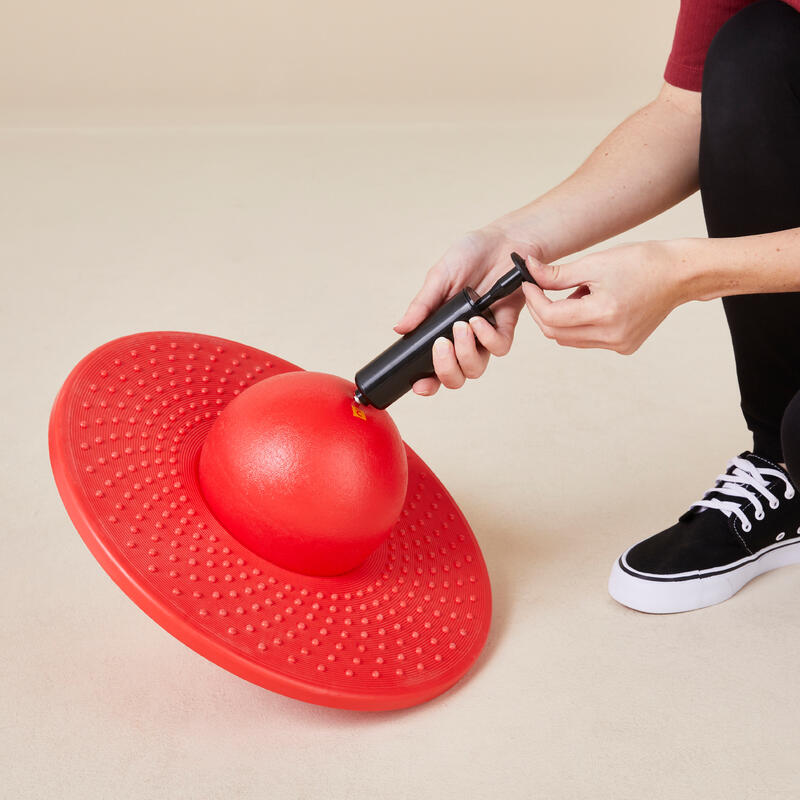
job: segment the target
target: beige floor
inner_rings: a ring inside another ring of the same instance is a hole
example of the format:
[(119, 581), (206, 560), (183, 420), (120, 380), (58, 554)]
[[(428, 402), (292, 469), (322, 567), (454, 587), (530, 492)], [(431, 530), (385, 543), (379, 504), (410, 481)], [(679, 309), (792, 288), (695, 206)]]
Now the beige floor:
[[(252, 343), (310, 368), (348, 376), (393, 338), (390, 328), (432, 260), (458, 235), (547, 188), (573, 168), (613, 120), (543, 116), (539, 124), (347, 125), (226, 129), (6, 130), (0, 134), (0, 257), (4, 367), (2, 432), (3, 564), (0, 794), (13, 798), (467, 798), (795, 798), (798, 787), (799, 571), (793, 567), (757, 580), (726, 604), (687, 615), (644, 616), (618, 606), (605, 592), (608, 569), (621, 548), (669, 523), (706, 488), (729, 457), (748, 446), (720, 304), (683, 306), (634, 357), (559, 349), (523, 318), (514, 350), (479, 382), (429, 400), (406, 397), (392, 411), (401, 431), (459, 500), (481, 543), (494, 585), (496, 609), (488, 645), (475, 667), (453, 691), (419, 708), (377, 715), (329, 711), (271, 694), (217, 668), (174, 640), (135, 607), (101, 571), (67, 520), (49, 473), (46, 420), (56, 390), (75, 362), (95, 345), (128, 332), (166, 328), (201, 331)], [(700, 205), (695, 199), (627, 238), (703, 235)]]

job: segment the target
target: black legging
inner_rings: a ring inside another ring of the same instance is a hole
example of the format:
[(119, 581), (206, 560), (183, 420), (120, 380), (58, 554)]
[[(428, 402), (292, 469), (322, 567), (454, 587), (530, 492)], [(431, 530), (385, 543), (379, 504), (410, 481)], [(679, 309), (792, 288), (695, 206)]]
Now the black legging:
[[(779, 0), (761, 0), (741, 10), (723, 25), (712, 42), (706, 58), (702, 92), (702, 117), (699, 160), (700, 186), (709, 237), (736, 237), (800, 227), (800, 13)], [(733, 343), (743, 413), (754, 439), (754, 451), (775, 461), (785, 461), (793, 477), (800, 481), (800, 292), (733, 296), (722, 299)]]

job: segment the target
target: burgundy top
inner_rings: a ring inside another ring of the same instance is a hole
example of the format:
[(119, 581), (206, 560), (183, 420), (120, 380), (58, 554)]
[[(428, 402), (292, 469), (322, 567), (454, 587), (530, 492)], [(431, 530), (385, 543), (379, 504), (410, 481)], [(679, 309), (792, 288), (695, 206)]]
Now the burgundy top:
[[(703, 67), (707, 50), (712, 39), (724, 22), (744, 7), (751, 4), (755, 0), (681, 0), (672, 48), (663, 77), (667, 82), (680, 88), (696, 91), (701, 91)], [(800, 11), (800, 0), (784, 0), (787, 4)]]

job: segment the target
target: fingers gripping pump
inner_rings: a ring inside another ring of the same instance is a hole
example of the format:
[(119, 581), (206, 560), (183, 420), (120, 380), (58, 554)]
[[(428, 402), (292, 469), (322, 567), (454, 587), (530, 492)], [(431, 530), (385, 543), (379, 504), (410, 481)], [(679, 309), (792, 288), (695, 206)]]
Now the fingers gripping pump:
[(453, 341), (453, 324), (459, 321), (467, 321), (473, 317), (481, 316), (495, 326), (495, 320), (489, 306), (513, 293), (525, 282), (535, 283), (526, 266), (523, 258), (518, 253), (512, 253), (513, 268), (499, 279), (484, 295), (480, 296), (470, 287), (466, 287), (449, 300), (416, 328), (405, 335), (358, 371), (355, 376), (356, 389), (355, 398), (360, 404), (382, 409), (387, 407), (408, 391), (418, 379), (434, 376), (432, 349), (435, 340), (441, 336)]

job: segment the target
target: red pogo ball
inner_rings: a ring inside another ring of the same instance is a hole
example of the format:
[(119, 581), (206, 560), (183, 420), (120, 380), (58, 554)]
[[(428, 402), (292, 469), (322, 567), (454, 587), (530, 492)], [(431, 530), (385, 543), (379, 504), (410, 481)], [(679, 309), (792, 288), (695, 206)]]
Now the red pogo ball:
[[(198, 333), (161, 331), (132, 334), (101, 345), (76, 364), (58, 394), (50, 417), (49, 442), (54, 478), (69, 515), (90, 551), (119, 587), (161, 626), (197, 652), (240, 677), (287, 696), (327, 706), (374, 711), (408, 707), (440, 695), (463, 677), (483, 649), (492, 619), (491, 585), (479, 544), (453, 498), (420, 457), (400, 440), (386, 413), (352, 404), (352, 383), (328, 376), (309, 375), (279, 356), (237, 342)], [(296, 535), (296, 550), (276, 532), (280, 511)], [(315, 575), (298, 570), (345, 569), (366, 553), (366, 559), (339, 575)], [(278, 565), (282, 553), (259, 554), (275, 543), (295, 569)], [(403, 503), (393, 506), (407, 480)]]
[(237, 540), (253, 552), (275, 564), (301, 574), (325, 576), (344, 574), (361, 564), (389, 534), (402, 509), (408, 486), (407, 452), (397, 429), (388, 412), (358, 405), (353, 398), (354, 384), (329, 374), (297, 371), (280, 374), (255, 384), (230, 402), (207, 435), (199, 460), (198, 476), (205, 499), (215, 516)]

